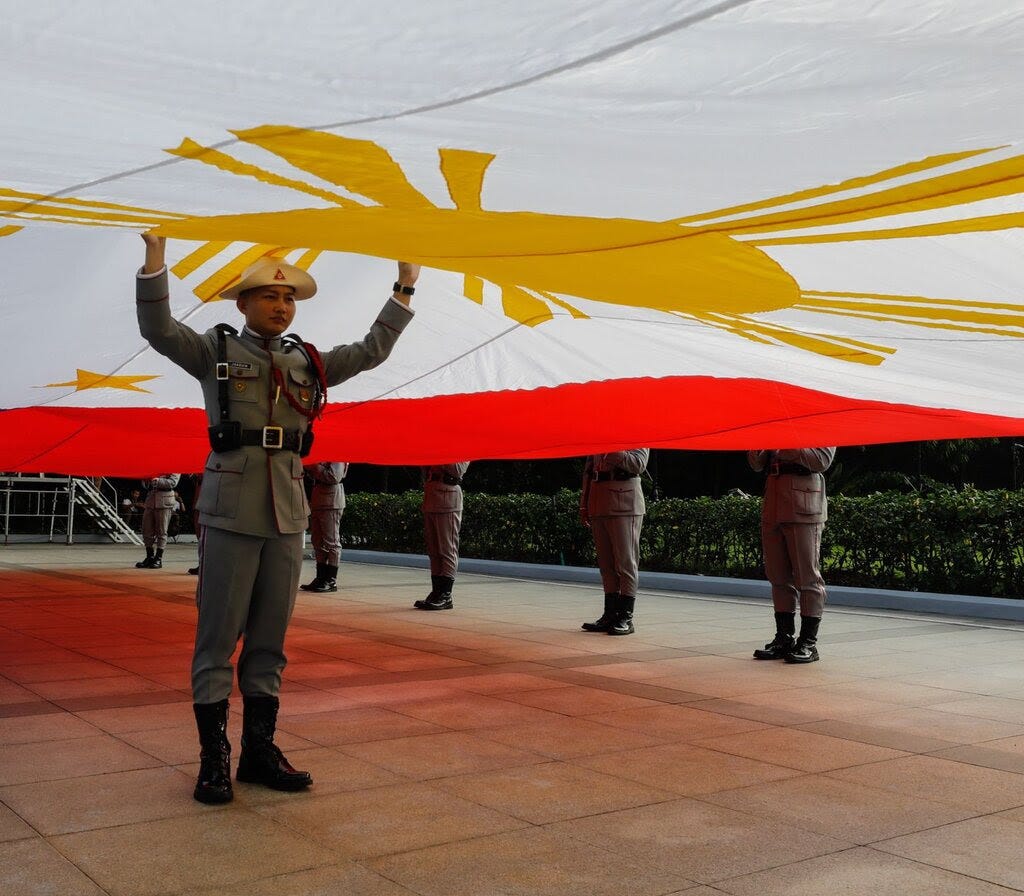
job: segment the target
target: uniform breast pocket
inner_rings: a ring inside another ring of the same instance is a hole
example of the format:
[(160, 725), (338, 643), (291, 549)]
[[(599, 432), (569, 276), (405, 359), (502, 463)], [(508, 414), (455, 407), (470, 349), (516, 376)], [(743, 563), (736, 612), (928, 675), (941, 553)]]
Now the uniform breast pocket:
[(824, 509), (824, 489), (820, 483), (806, 484), (800, 483), (794, 485), (792, 492), (794, 510), (796, 514), (811, 516), (816, 516), (822, 513)]
[(289, 390), (293, 396), (303, 407), (307, 409), (311, 407), (312, 403), (314, 383), (308, 372), (294, 368), (290, 368), (288, 372), (289, 384)]
[(236, 518), (241, 493), (243, 476), (247, 458), (243, 451), (220, 454), (210, 458), (207, 462), (204, 472), (202, 487), (197, 505), (199, 512), (229, 518)]
[(296, 520), (304, 519), (309, 516), (309, 507), (306, 497), (303, 482), (304, 472), (301, 459), (296, 455), (292, 455), (291, 462), (291, 504), (292, 518)]
[(237, 366), (233, 363), (229, 368), (229, 398), (234, 401), (251, 402), (259, 401), (260, 366), (253, 362), (246, 362), (246, 366)]

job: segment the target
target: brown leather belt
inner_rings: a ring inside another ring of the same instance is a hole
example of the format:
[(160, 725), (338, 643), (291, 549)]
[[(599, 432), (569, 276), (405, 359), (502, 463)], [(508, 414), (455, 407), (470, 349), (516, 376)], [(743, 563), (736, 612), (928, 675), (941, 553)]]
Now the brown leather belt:
[(618, 481), (627, 481), (638, 477), (637, 474), (632, 474), (622, 470), (591, 472), (591, 480), (595, 482)]
[(772, 463), (767, 470), (768, 475), (776, 476), (781, 474), (802, 475), (811, 475), (815, 472), (802, 465), (793, 463)]

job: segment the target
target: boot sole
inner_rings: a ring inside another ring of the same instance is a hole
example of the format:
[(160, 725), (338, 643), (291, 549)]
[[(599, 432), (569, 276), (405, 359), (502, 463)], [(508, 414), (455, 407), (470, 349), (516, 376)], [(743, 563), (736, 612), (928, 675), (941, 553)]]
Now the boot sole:
[(422, 610), (431, 611), (449, 610), (453, 609), (453, 604), (449, 604), (440, 606), (434, 606), (428, 605), (416, 606), (414, 603), (414, 608)]
[(787, 655), (784, 659), (785, 662), (789, 664), (807, 664), (819, 661), (819, 657), (816, 655), (808, 659), (797, 659)]
[(207, 805), (218, 805), (228, 803), (233, 800), (233, 792), (229, 791), (225, 794), (209, 794), (203, 793), (197, 789), (193, 794), (194, 800)]
[(290, 783), (269, 781), (257, 775), (251, 775), (243, 773), (236, 773), (236, 780), (243, 783), (262, 785), (271, 789), (284, 792), (296, 792), (309, 788), (313, 783), (311, 779), (305, 781)]

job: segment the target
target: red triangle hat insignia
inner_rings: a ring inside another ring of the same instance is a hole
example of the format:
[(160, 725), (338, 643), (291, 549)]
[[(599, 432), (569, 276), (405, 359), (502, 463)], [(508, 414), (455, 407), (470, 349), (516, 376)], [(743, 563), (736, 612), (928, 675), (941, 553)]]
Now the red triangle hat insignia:
[(287, 280), (285, 276), (280, 268), (277, 268), (276, 272), (274, 276), (274, 280), (281, 281)]

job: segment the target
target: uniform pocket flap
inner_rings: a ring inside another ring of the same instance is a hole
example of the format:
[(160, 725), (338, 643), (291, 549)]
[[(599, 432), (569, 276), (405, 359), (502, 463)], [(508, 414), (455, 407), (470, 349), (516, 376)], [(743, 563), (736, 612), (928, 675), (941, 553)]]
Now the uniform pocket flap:
[(289, 368), (288, 373), (289, 378), (298, 385), (306, 387), (311, 387), (313, 384), (313, 380), (309, 373), (305, 371), (293, 368)]
[(207, 473), (230, 473), (241, 474), (244, 470), (247, 460), (246, 453), (240, 452), (236, 455), (230, 457), (228, 453), (212, 456), (207, 461), (205, 469)]

